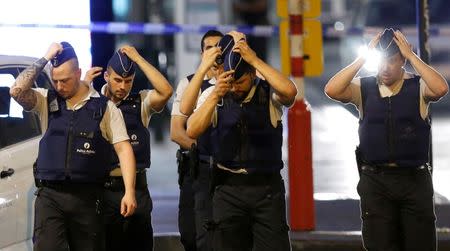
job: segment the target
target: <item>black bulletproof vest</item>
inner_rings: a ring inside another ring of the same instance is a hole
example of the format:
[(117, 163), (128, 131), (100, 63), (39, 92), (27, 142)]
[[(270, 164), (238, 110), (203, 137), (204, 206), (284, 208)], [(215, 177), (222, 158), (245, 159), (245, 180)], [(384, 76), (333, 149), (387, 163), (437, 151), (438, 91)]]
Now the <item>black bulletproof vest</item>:
[(428, 162), (429, 158), (428, 154), (429, 150), (430, 126), (428, 120), (423, 120), (420, 114), (420, 105), (419, 101), (420, 91), (419, 75), (409, 79), (405, 79), (402, 87), (399, 93), (390, 97), (381, 97), (375, 77), (367, 77), (361, 79), (361, 87), (363, 118), (359, 123), (359, 129), (360, 147), (363, 159), (368, 162), (376, 164), (395, 163), (402, 166), (417, 166)]
[[(135, 156), (136, 162), (136, 168), (139, 169), (149, 168), (151, 163), (150, 134), (148, 129), (143, 125), (141, 115), (141, 97), (139, 93), (132, 94), (130, 93), (126, 99), (122, 100), (118, 106), (117, 106), (122, 112), (132, 148)], [(119, 166), (119, 160), (114, 150), (113, 151), (113, 156), (111, 166), (113, 168)]]
[(212, 137), (216, 143), (213, 145), (214, 153), (214, 160), (228, 168), (233, 169), (244, 168), (250, 173), (254, 172), (259, 173), (268, 173), (277, 172), (283, 167), (281, 147), (282, 149), (282, 125), (280, 120), (276, 128), (273, 127), (270, 118), (270, 85), (265, 81), (259, 80), (253, 98), (247, 103), (241, 103), (229, 97), (223, 98), (223, 104), (217, 106), (218, 117), (217, 126), (212, 129)]
[(67, 109), (65, 100), (58, 96), (53, 90), (49, 90), (47, 99), (49, 111), (48, 124), (48, 128), (39, 144), (39, 152), (35, 174), (35, 178), (39, 179), (52, 181), (63, 180), (70, 180), (76, 182), (103, 182), (109, 171), (110, 149), (110, 145), (108, 141), (103, 138), (100, 128), (100, 123), (107, 108), (108, 99), (105, 97), (91, 97), (83, 107), (74, 111)]

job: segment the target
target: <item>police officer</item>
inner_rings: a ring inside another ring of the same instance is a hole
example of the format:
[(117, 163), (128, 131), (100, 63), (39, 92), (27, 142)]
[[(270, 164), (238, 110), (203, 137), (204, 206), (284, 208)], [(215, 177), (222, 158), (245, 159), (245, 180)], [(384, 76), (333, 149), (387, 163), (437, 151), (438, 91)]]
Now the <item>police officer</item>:
[[(177, 94), (172, 111), (171, 131), (172, 139), (181, 146), (178, 156), (182, 158), (183, 165), (180, 166), (182, 180), (180, 194), (179, 224), (181, 236), (181, 240), (183, 244), (187, 242), (184, 237), (193, 230), (190, 220), (194, 220), (196, 233), (194, 233), (196, 250), (211, 250), (212, 236), (208, 234), (207, 228), (208, 222), (212, 220), (212, 207), (209, 183), (210, 149), (209, 140), (206, 133), (196, 141), (186, 136), (186, 121), (196, 104), (196, 100), (200, 93), (209, 87), (213, 86), (215, 82), (215, 76), (218, 69), (218, 64), (213, 64), (215, 57), (219, 55), (220, 51), (216, 46), (223, 36), (221, 32), (214, 30), (209, 30), (203, 36), (201, 42), (201, 50), (202, 60), (195, 74), (190, 75), (179, 83), (177, 90)], [(196, 143), (193, 149), (190, 149), (193, 143)], [(186, 250), (192, 250), (192, 248), (188, 248), (184, 245)], [(205, 62), (212, 59), (212, 62)], [(196, 213), (191, 213), (193, 209)]]
[[(109, 179), (105, 185), (105, 197), (104, 216), (106, 235), (106, 247), (108, 251), (121, 250), (153, 250), (153, 232), (151, 221), (152, 201), (148, 189), (146, 175), (146, 169), (150, 167), (150, 138), (148, 127), (151, 116), (156, 112), (160, 113), (172, 94), (172, 88), (164, 76), (141, 56), (133, 46), (125, 45), (115, 52), (109, 61), (104, 76), (106, 83), (100, 92), (113, 101), (122, 112), (136, 159), (137, 172), (136, 177), (136, 198), (139, 203), (134, 215), (126, 218), (116, 212), (120, 204), (120, 199), (124, 192), (124, 188), (119, 160), (116, 155), (112, 159)], [(138, 93), (131, 92), (135, 75), (136, 65), (141, 69), (154, 88), (153, 90), (142, 90)], [(87, 75), (88, 81), (97, 75), (101, 68), (93, 67)]]
[[(11, 96), (26, 109), (39, 114), (44, 134), (39, 145), (39, 153), (34, 173), (38, 189), (35, 204), (34, 251), (89, 250), (102, 250), (103, 243), (101, 221), (99, 214), (101, 193), (109, 168), (110, 144), (114, 145), (115, 150), (121, 161), (121, 168), (126, 189), (117, 212), (127, 217), (132, 215), (136, 206), (134, 185), (135, 181), (135, 164), (134, 157), (121, 113), (113, 104), (99, 94), (88, 84), (80, 81), (81, 70), (78, 65), (78, 59), (72, 46), (66, 42), (51, 44), (45, 56), (37, 61), (20, 73), (10, 91)], [(51, 72), (53, 89), (31, 88), (35, 80), (50, 59), (52, 65)]]
[[(215, 189), (213, 199), (214, 241), (214, 250), (290, 250), (290, 246), (286, 218), (285, 195), (284, 183), (279, 172), (283, 165), (281, 153), (282, 139), (282, 126), (281, 121), (282, 107), (292, 104), (297, 92), (294, 84), (281, 73), (258, 58), (253, 50), (249, 48), (243, 34), (233, 31), (222, 39), (230, 39), (232, 49), (222, 54), (224, 62), (224, 72), (218, 76), (216, 85), (203, 92), (199, 99), (197, 108), (188, 121), (187, 135), (195, 139), (212, 124), (211, 137), (215, 167), (213, 171), (221, 177), (214, 183)], [(256, 78), (256, 70), (266, 79)]]
[[(412, 50), (411, 46), (401, 32), (387, 29), (375, 36), (369, 44), (369, 50), (377, 49), (382, 55), (382, 61), (379, 65), (377, 76), (355, 77), (368, 58), (362, 55), (330, 79), (325, 88), (326, 94), (331, 98), (345, 103), (350, 102), (359, 109), (359, 135), (360, 143), (357, 152), (360, 174), (360, 180), (357, 188), (361, 201), (362, 234), (364, 245), (367, 250), (436, 250), (436, 238), (432, 180), (428, 166), (430, 137), (430, 126), (428, 116), (428, 107), (430, 102), (437, 101), (447, 93), (448, 86), (444, 78), (431, 67), (423, 62)], [(404, 71), (404, 66), (407, 59), (419, 75)]]

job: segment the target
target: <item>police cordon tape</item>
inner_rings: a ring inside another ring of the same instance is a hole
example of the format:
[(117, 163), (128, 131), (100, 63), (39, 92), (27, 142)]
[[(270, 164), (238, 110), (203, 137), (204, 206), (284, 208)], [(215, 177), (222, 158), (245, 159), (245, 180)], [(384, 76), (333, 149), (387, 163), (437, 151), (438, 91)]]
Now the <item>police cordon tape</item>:
[[(6, 27), (11, 28), (46, 28), (69, 29), (84, 29), (89, 30), (94, 33), (121, 34), (167, 35), (172, 35), (180, 33), (191, 34), (202, 34), (211, 29), (218, 30), (225, 33), (234, 30), (244, 33), (248, 35), (267, 37), (278, 35), (279, 30), (278, 26), (266, 25), (259, 25), (255, 26), (245, 25), (208, 25), (186, 24), (168, 24), (146, 23), (109, 22), (91, 22), (93, 23), (83, 25), (63, 24), (41, 24), (25, 23), (21, 24), (5, 23), (0, 23), (0, 28)], [(340, 30), (336, 29), (332, 26), (327, 26), (323, 28), (323, 34), (324, 38), (339, 38), (347, 36), (373, 35), (385, 28), (383, 27), (368, 27), (364, 28), (358, 27), (352, 27)], [(430, 36), (450, 36), (450, 25), (443, 27), (439, 27), (431, 25), (429, 31)], [(408, 26), (408, 28), (402, 28), (401, 30), (405, 35), (413, 36), (417, 36), (417, 28), (414, 26)]]
[(220, 30), (218, 31), (226, 32), (234, 30), (250, 35), (269, 37), (278, 34), (278, 27), (269, 25), (265, 26), (232, 25), (206, 25), (184, 24), (168, 24), (146, 23), (109, 22), (94, 22), (89, 24), (83, 25), (59, 24), (34, 24), (30, 23), (26, 24), (22, 24), (0, 23), (0, 28), (4, 27), (13, 28), (47, 28), (70, 29), (86, 29), (96, 33), (119, 34), (134, 34), (157, 35), (171, 35), (181, 33), (202, 34), (211, 29)]

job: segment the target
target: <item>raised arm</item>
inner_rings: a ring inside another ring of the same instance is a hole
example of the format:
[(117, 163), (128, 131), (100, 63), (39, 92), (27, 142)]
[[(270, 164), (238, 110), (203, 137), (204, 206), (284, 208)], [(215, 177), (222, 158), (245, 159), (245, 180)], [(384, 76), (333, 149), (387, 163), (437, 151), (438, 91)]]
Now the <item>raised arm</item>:
[[(334, 75), (328, 82), (325, 87), (325, 94), (332, 99), (340, 101), (346, 103), (350, 101), (352, 97), (352, 91), (350, 86), (351, 82), (362, 67), (365, 63), (366, 60), (365, 55), (360, 55), (349, 65)], [(368, 46), (368, 51), (373, 49), (378, 43), (381, 36), (381, 32), (372, 39)]]
[(396, 31), (395, 34), (394, 40), (398, 46), (402, 55), (410, 62), (413, 67), (422, 78), (424, 81), (426, 86), (424, 90), (424, 97), (429, 100), (436, 101), (448, 93), (448, 84), (444, 77), (433, 68), (421, 60), (412, 50), (412, 46), (408, 42), (405, 37), (400, 31)]
[(204, 51), (202, 55), (202, 60), (197, 70), (186, 89), (183, 94), (180, 105), (180, 112), (188, 116), (191, 115), (196, 105), (199, 92), (204, 78), (207, 73), (214, 63), (216, 58), (220, 53), (220, 48), (216, 47), (212, 47)]
[[(266, 63), (264, 61), (257, 57), (256, 53), (249, 47), (245, 39), (240, 38), (239, 40), (235, 39), (235, 45), (232, 51), (239, 53), (243, 59), (257, 70), (267, 81), (270, 84), (278, 98), (279, 102), (284, 105), (290, 105), (294, 99), (297, 93), (297, 90), (293, 82), (291, 81), (285, 76), (280, 72)], [(238, 32), (230, 32), (229, 34), (235, 37), (241, 37)]]
[(183, 116), (176, 115), (172, 115), (171, 117), (170, 128), (170, 134), (171, 140), (179, 145), (183, 148), (185, 149), (189, 149), (196, 140), (191, 138), (187, 135), (186, 129), (187, 117)]
[(87, 83), (91, 83), (93, 80), (95, 78), (102, 74), (103, 67), (98, 67), (94, 66), (87, 71), (83, 80), (84, 81)]
[(172, 106), (170, 126), (170, 136), (172, 141), (176, 143), (180, 146), (185, 149), (189, 149), (192, 145), (192, 144), (196, 142), (195, 140), (187, 136), (186, 130), (187, 116), (183, 115), (180, 111), (180, 104), (181, 98), (189, 82), (188, 78), (182, 78), (177, 85), (176, 92), (173, 102)]
[(10, 89), (10, 96), (14, 98), (25, 110), (30, 110), (34, 108), (36, 104), (37, 100), (36, 93), (31, 89), (37, 77), (41, 73), (48, 61), (54, 57), (62, 50), (62, 46), (58, 43), (52, 43), (44, 57), (38, 60), (21, 72), (17, 77), (15, 82)]
[(232, 75), (234, 71), (228, 71), (222, 73), (218, 78), (213, 90), (209, 95), (208, 92), (203, 92), (201, 99), (206, 95), (208, 95), (206, 99), (204, 103), (199, 103), (197, 110), (189, 117), (188, 122), (187, 130), (187, 134), (190, 138), (197, 139), (211, 124), (212, 119), (216, 106), (225, 94), (229, 91), (231, 87), (228, 82), (232, 80)]
[(130, 59), (136, 63), (143, 72), (147, 78), (152, 84), (155, 91), (149, 92), (147, 97), (152, 101), (148, 103), (154, 111), (161, 111), (164, 107), (172, 95), (173, 90), (170, 84), (166, 78), (152, 65), (143, 58), (137, 51), (134, 47), (130, 46), (123, 46), (121, 49), (122, 52), (127, 55)]

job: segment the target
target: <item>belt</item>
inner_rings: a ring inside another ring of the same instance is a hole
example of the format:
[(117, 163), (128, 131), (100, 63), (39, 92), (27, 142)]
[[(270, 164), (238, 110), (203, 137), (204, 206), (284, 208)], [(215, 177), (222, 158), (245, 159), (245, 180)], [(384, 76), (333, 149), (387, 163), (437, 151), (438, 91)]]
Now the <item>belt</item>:
[[(104, 187), (109, 190), (114, 191), (125, 191), (125, 187), (122, 176), (109, 176), (104, 184)], [(146, 172), (139, 172), (137, 173), (136, 174), (136, 180), (135, 189), (139, 190), (143, 189), (147, 189), (147, 185)]]
[(223, 173), (223, 177), (222, 184), (226, 185), (239, 186), (263, 186), (272, 184), (281, 180), (282, 179), (280, 173), (274, 173), (254, 174), (256, 173), (248, 174), (239, 174), (231, 173), (226, 171), (222, 171)]
[(212, 164), (213, 162), (213, 157), (210, 155), (199, 154), (199, 162), (202, 163)]
[(361, 171), (363, 171), (375, 173), (409, 173), (418, 171), (423, 170), (429, 170), (429, 166), (426, 164), (418, 166), (400, 166), (380, 165), (362, 165), (361, 167)]
[(97, 183), (93, 182), (92, 183), (88, 182), (82, 183), (84, 182), (75, 182), (68, 180), (58, 180), (52, 181), (54, 180), (49, 180), (35, 179), (35, 184), (37, 188), (44, 187), (51, 188), (57, 190), (68, 190), (72, 189), (91, 188), (96, 188), (94, 187), (100, 188), (102, 183), (98, 182)]
[(199, 162), (200, 163), (206, 164), (210, 164), (212, 163), (208, 160), (204, 160), (200, 159)]

